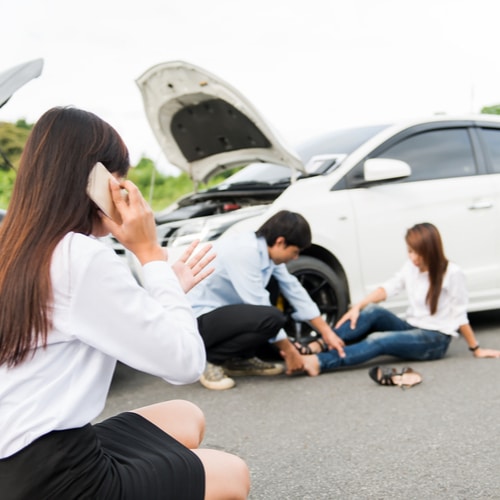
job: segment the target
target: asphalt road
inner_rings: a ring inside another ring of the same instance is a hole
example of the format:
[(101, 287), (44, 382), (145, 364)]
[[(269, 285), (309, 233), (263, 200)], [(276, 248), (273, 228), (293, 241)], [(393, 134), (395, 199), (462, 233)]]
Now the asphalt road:
[[(251, 499), (279, 500), (358, 499), (500, 499), (500, 359), (475, 360), (461, 338), (452, 342), (446, 358), (432, 362), (410, 363), (424, 377), (423, 383), (407, 390), (376, 385), (368, 376), (368, 368), (376, 363), (399, 367), (407, 365), (390, 358), (381, 358), (365, 366), (310, 378), (306, 376), (249, 377), (237, 379), (237, 387), (227, 391), (208, 391), (198, 383), (185, 386), (172, 386), (161, 380), (120, 365), (117, 369), (105, 410), (98, 420), (122, 411), (169, 399), (187, 399), (199, 405), (206, 415), (207, 427), (204, 447), (226, 450), (243, 457), (250, 467), (252, 480)], [(500, 349), (500, 311), (470, 316), (481, 346)]]

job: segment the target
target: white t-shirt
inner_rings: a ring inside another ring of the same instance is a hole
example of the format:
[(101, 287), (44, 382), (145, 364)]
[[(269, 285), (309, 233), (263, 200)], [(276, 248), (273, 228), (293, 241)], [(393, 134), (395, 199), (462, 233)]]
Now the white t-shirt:
[(54, 299), (53, 314), (53, 327), (48, 336), (48, 344), (45, 349), (39, 348), (21, 364), (9, 370), (5, 364), (0, 367), (0, 458), (8, 457), (49, 431), (81, 427), (96, 418), (103, 409), (117, 360), (137, 369), (162, 378), (173, 384), (191, 383), (197, 380), (205, 367), (205, 350), (192, 309), (170, 265), (163, 261), (150, 262), (144, 266), (144, 289), (138, 285), (127, 267), (116, 255), (112, 249), (94, 238), (70, 232), (57, 246), (52, 259), (51, 272)]
[(418, 328), (437, 331), (453, 336), (458, 336), (457, 330), (461, 325), (468, 324), (467, 311), (468, 297), (464, 275), (459, 266), (452, 262), (448, 263), (447, 270), (443, 278), (441, 293), (438, 301), (436, 314), (431, 315), (429, 307), (426, 303), (426, 297), (429, 286), (428, 272), (421, 272), (411, 261), (407, 261), (401, 270), (392, 278), (381, 285), (386, 292), (388, 298), (392, 297), (404, 290), (407, 292), (409, 303), (405, 318), (408, 323)]

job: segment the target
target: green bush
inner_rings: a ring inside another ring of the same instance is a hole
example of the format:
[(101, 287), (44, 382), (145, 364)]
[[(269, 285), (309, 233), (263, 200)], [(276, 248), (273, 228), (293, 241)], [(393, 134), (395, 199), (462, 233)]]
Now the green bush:
[(491, 106), (484, 107), (481, 109), (481, 113), (488, 114), (500, 114), (500, 105), (493, 105)]
[(157, 171), (152, 160), (143, 157), (138, 164), (129, 171), (128, 178), (137, 185), (145, 198), (156, 212), (165, 208), (183, 195), (192, 192), (194, 188), (194, 184), (185, 172), (177, 176), (167, 176), (163, 175)]
[(16, 173), (14, 170), (10, 169), (6, 171), (2, 169), (0, 171), (0, 208), (7, 208), (12, 192), (13, 187)]

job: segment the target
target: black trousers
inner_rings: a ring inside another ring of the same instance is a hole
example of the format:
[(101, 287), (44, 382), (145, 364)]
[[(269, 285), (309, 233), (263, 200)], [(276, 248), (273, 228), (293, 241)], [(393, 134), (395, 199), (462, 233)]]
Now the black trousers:
[(245, 304), (236, 304), (222, 307), (198, 317), (198, 326), (205, 345), (208, 361), (219, 365), (232, 358), (240, 358), (247, 359), (253, 357), (262, 349), (266, 348), (269, 340), (278, 334), (279, 330), (284, 327), (286, 319), (282, 312), (275, 307)]

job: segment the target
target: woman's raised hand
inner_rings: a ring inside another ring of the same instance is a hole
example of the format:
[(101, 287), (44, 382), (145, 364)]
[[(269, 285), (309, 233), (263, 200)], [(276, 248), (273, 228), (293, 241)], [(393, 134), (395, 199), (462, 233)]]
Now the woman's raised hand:
[(192, 289), (196, 285), (208, 276), (214, 271), (213, 267), (207, 269), (207, 265), (212, 262), (216, 255), (207, 253), (213, 248), (209, 244), (195, 252), (199, 244), (198, 240), (192, 243), (185, 251), (181, 257), (172, 265), (172, 267), (185, 293)]

